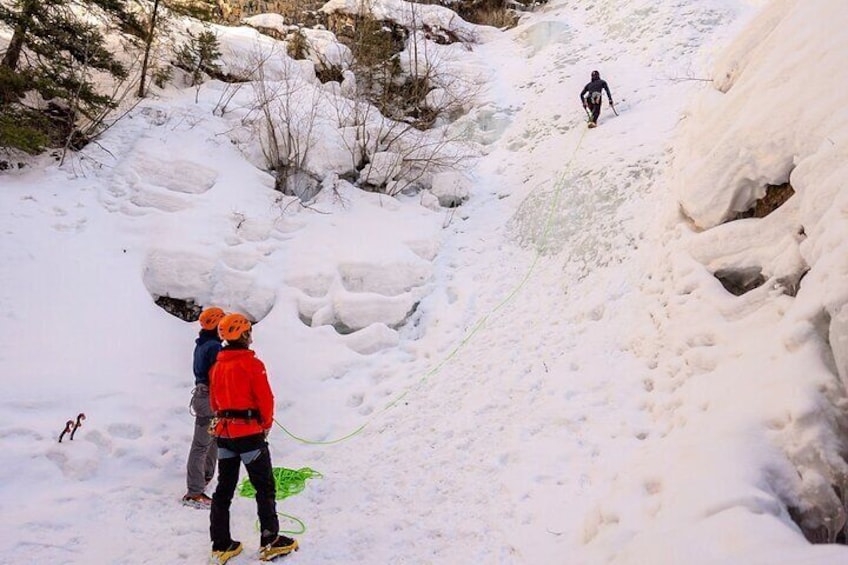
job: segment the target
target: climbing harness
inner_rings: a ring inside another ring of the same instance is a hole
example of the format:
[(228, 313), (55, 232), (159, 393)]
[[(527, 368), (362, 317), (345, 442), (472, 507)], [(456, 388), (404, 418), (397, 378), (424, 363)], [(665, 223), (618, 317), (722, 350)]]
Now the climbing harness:
[(222, 410), (215, 413), (215, 417), (219, 419), (255, 420), (260, 421), (260, 414), (258, 410), (254, 409), (238, 410), (231, 409), (229, 410)]
[(218, 437), (217, 430), (217, 426), (219, 422), (219, 419), (215, 417), (212, 417), (207, 428), (208, 434), (212, 437)]

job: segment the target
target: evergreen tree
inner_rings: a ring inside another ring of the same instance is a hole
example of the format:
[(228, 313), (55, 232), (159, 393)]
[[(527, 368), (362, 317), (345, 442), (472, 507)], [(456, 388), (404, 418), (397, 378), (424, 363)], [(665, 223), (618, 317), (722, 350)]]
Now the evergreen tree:
[(220, 47), (217, 37), (211, 30), (205, 30), (196, 35), (190, 34), (190, 39), (177, 50), (175, 65), (189, 73), (191, 81), (191, 86), (197, 86), (203, 79), (204, 73), (214, 76), (221, 71), (217, 60), (221, 57)]
[(140, 99), (146, 95), (146, 84), (150, 63), (150, 55), (156, 35), (161, 25), (163, 8), (174, 15), (190, 16), (200, 20), (207, 21), (212, 19), (219, 13), (218, 0), (152, 0), (147, 28), (145, 32), (145, 47), (143, 57), (140, 81), (137, 95)]
[[(51, 137), (53, 142), (65, 141), (56, 137), (56, 120), (21, 101), (28, 93), (37, 93), (44, 100), (53, 103), (54, 110), (61, 109), (64, 130), (60, 135), (71, 135), (80, 116), (92, 119), (111, 104), (110, 98), (98, 92), (90, 77), (91, 70), (103, 71), (119, 79), (127, 77), (127, 71), (106, 46), (100, 28), (89, 18), (79, 17), (80, 13), (108, 18), (130, 33), (142, 33), (142, 27), (126, 9), (125, 0), (80, 0), (74, 5), (62, 0), (15, 0), (8, 4), (0, 4), (0, 22), (13, 30), (12, 38), (0, 62), (0, 146), (14, 147), (33, 152), (42, 148)], [(21, 143), (28, 131), (32, 137), (33, 143)]]

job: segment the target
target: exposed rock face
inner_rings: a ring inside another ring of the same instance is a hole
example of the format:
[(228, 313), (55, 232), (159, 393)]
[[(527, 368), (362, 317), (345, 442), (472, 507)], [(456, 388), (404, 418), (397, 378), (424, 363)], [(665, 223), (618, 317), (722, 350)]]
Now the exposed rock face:
[[(320, 9), (329, 5), (325, 0), (221, 0), (218, 5), (218, 12), (223, 21), (229, 23), (239, 23), (245, 18), (260, 14), (279, 14), (283, 16), (286, 24), (313, 27), (319, 26), (330, 30), (340, 37), (353, 36), (359, 17), (346, 8), (336, 7)], [(460, 29), (451, 29), (447, 26), (429, 21), (423, 21), (418, 24), (427, 34), (429, 38), (439, 43), (446, 44), (470, 39), (464, 36)], [(399, 34), (405, 37), (408, 33), (403, 22), (393, 22), (387, 19), (382, 22), (393, 29), (393, 33)], [(453, 15), (457, 20), (462, 19), (446, 7), (428, 6), (430, 12), (437, 10)], [(453, 5), (449, 7), (456, 10), (461, 5)], [(438, 1), (430, 4), (440, 4)], [(275, 36), (274, 32), (268, 35)]]
[[(318, 10), (325, 4), (326, 0), (219, 0), (218, 11), (222, 20), (228, 23), (239, 23), (243, 18), (265, 13), (274, 13), (286, 16), (287, 23), (304, 25), (311, 27), (320, 24), (327, 25)], [(454, 11), (463, 19), (469, 22), (486, 25), (501, 26), (497, 21), (490, 21), (491, 15), (501, 12), (514, 14), (509, 18), (517, 20), (515, 13), (532, 9), (546, 3), (546, 0), (427, 0), (420, 4), (433, 4), (445, 7)]]
[(320, 0), (221, 0), (218, 3), (220, 12), (224, 21), (230, 23), (240, 22), (243, 18), (259, 14), (268, 13), (280, 14), (286, 17), (287, 23), (299, 23), (310, 27), (319, 24), (323, 24), (318, 15), (318, 10), (325, 2)]
[(748, 218), (752, 217), (757, 218), (762, 218), (774, 211), (787, 201), (795, 192), (791, 184), (787, 182), (779, 185), (767, 185), (764, 190), (765, 192), (764, 196), (756, 201), (749, 210), (737, 214), (733, 219)]

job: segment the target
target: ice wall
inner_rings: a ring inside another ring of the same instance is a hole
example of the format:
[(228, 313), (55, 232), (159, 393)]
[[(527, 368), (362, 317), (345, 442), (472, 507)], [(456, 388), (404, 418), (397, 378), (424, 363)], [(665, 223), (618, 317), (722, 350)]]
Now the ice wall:
[[(688, 241), (688, 252), (709, 271), (759, 269), (765, 280), (756, 302), (758, 311), (773, 309), (779, 317), (756, 330), (774, 335), (770, 346), (782, 360), (779, 372), (800, 359), (800, 350), (807, 349), (801, 369), (787, 370), (785, 377), (797, 386), (795, 396), (782, 397), (791, 419), (773, 438), (797, 471), (764, 480), (785, 504), (809, 540), (834, 541), (846, 525), (845, 494), (848, 478), (846, 458), (846, 386), (848, 382), (848, 175), (848, 108), (844, 104), (848, 73), (844, 61), (848, 48), (848, 11), (844, 2), (829, 0), (775, 0), (767, 5), (718, 60), (712, 73), (712, 87), (694, 100), (677, 144), (671, 177), (683, 213), (696, 232)], [(765, 195), (767, 186), (789, 182), (796, 194), (765, 218), (735, 219)], [(735, 319), (754, 317), (753, 311), (732, 313)], [(750, 296), (739, 301), (754, 304)]]

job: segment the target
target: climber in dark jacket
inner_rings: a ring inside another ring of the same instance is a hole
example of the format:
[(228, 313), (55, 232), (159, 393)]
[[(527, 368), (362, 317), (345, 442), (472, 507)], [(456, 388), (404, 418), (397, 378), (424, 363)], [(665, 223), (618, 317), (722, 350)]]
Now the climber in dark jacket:
[(613, 102), (607, 82), (600, 78), (599, 72), (595, 70), (591, 74), (591, 80), (580, 93), (580, 98), (584, 108), (591, 112), (589, 126), (594, 127), (597, 123), (601, 108), (602, 98), (602, 91), (605, 90), (611, 107)]
[(204, 492), (207, 485), (214, 476), (217, 458), (217, 447), (208, 429), (213, 417), (209, 399), (209, 373), (222, 347), (222, 341), (218, 334), (218, 324), (226, 313), (220, 308), (212, 307), (206, 309), (200, 314), (199, 321), (201, 329), (195, 343), (193, 359), (193, 371), (195, 379), (195, 386), (192, 392), (191, 406), (195, 417), (194, 433), (187, 463), (187, 492), (183, 498), (183, 504), (199, 508), (209, 508), (212, 500)]

